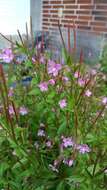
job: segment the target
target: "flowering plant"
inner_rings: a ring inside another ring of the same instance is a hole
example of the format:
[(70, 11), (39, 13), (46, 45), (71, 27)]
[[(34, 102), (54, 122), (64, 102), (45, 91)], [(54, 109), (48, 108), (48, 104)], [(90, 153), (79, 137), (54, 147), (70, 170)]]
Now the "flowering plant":
[(104, 45), (102, 52), (101, 58), (100, 59), (101, 67), (101, 71), (105, 73), (106, 75), (107, 71), (107, 45)]
[[(4, 72), (1, 64), (0, 67), (0, 99), (1, 103), (0, 110), (0, 148), (1, 152), (0, 157), (0, 188), (3, 189), (20, 190), (24, 189), (31, 190), (87, 190), (107, 190), (107, 128), (106, 126), (107, 122), (106, 118), (107, 110), (107, 93), (104, 89), (106, 88), (103, 76), (99, 71), (87, 68), (83, 63), (81, 57), (79, 63), (74, 63), (72, 57), (65, 51), (64, 65), (59, 59), (54, 60), (47, 54), (34, 49), (30, 50), (23, 44), (21, 45), (17, 43), (17, 49), (11, 50), (4, 50), (0, 56), (3, 60), (9, 63), (10, 61), (8, 73)], [(26, 60), (21, 62), (15, 58), (16, 51), (25, 53)], [(26, 80), (26, 77), (30, 77), (31, 80)]]

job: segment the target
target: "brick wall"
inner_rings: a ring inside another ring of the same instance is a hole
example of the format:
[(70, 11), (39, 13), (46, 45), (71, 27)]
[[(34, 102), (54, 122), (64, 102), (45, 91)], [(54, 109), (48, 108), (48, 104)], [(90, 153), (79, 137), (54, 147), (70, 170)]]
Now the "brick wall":
[(100, 34), (106, 34), (107, 32), (107, 0), (41, 0), (43, 1), (42, 10), (43, 8), (42, 22), (42, 26), (43, 30), (45, 30), (52, 31), (56, 26), (57, 28), (58, 18), (58, 12), (59, 8), (62, 8), (63, 10), (63, 16), (61, 19), (61, 25), (66, 28), (69, 25), (72, 29), (73, 21), (75, 21), (75, 25), (77, 29), (82, 30), (89, 31)]
[[(107, 44), (107, 0), (41, 0), (42, 2), (42, 29), (50, 32), (50, 43), (49, 48), (51, 48), (51, 50), (56, 49), (59, 51), (62, 46), (60, 35), (59, 36), (58, 23), (59, 18), (58, 15), (59, 9), (62, 8), (63, 10), (63, 15), (60, 19), (60, 23), (61, 23), (64, 40), (66, 44), (66, 47), (68, 47), (68, 41), (67, 36), (68, 26), (70, 26), (71, 30), (71, 47), (73, 47), (74, 40), (72, 26), (73, 28), (73, 23), (75, 20), (76, 36), (76, 47), (77, 57), (79, 57), (81, 50), (82, 49), (84, 53), (84, 59), (89, 62), (93, 64), (98, 62), (100, 57), (105, 43)], [(87, 57), (90, 55), (91, 53), (91, 57)]]

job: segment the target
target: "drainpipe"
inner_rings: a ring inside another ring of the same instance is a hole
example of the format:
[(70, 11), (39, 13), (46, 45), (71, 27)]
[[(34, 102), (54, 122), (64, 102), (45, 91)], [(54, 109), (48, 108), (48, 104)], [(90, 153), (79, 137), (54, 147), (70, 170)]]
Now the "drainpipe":
[(42, 29), (42, 0), (30, 0), (30, 13), (32, 20), (32, 28), (34, 33), (38, 31), (41, 31)]

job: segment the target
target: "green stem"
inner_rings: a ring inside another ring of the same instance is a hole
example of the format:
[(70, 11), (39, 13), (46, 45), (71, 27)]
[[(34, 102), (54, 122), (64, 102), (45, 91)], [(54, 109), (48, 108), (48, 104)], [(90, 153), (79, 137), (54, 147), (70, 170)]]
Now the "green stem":
[(95, 162), (93, 169), (92, 175), (94, 178), (96, 168), (99, 160), (99, 156), (97, 156)]

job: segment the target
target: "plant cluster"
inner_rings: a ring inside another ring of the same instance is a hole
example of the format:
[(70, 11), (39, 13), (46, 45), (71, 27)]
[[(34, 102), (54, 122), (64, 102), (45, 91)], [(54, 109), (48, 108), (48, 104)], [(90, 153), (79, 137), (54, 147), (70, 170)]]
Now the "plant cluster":
[[(105, 82), (105, 75), (94, 69), (87, 68), (87, 66), (83, 63), (81, 54), (79, 62), (75, 64), (72, 57), (64, 48), (64, 61), (63, 65), (60, 59), (53, 60), (49, 54), (42, 51), (38, 46), (29, 50), (22, 42), (22, 44), (16, 43), (15, 49), (6, 49), (1, 52), (0, 59), (9, 64), (8, 73), (4, 71), (2, 65), (0, 65), (0, 152), (0, 189), (9, 190), (102, 190), (107, 190), (107, 184), (107, 116), (107, 94)], [(26, 59), (20, 61), (16, 56), (17, 52), (25, 55)]]

